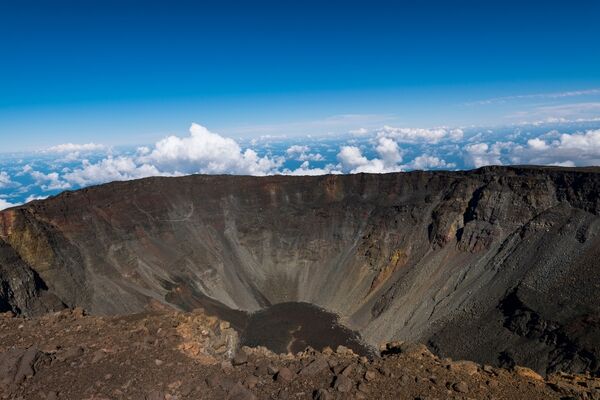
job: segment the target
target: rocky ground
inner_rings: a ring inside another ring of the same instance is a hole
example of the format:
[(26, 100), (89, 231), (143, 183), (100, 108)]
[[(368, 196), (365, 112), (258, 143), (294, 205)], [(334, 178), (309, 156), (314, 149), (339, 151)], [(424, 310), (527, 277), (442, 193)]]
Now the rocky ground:
[(454, 361), (435, 357), (425, 346), (405, 343), (390, 343), (383, 347), (381, 354), (370, 359), (356, 355), (350, 350), (341, 346), (334, 350), (327, 348), (317, 351), (311, 349), (295, 354), (276, 355), (264, 348), (239, 348), (237, 332), (228, 324), (199, 310), (189, 313), (175, 312), (156, 306), (154, 310), (134, 315), (105, 317), (88, 316), (80, 309), (62, 311), (35, 318), (20, 318), (8, 313), (0, 316), (0, 399), (144, 399), (148, 400), (179, 399), (497, 399), (600, 399), (600, 379), (582, 375), (555, 374), (545, 378), (526, 368), (501, 369), (466, 361)]

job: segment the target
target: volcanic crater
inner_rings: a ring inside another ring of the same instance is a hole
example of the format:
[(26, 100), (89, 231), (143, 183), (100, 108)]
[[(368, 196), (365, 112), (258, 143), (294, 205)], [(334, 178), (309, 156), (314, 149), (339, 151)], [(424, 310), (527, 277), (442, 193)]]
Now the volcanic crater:
[(30, 316), (65, 307), (82, 307), (89, 313), (99, 315), (130, 314), (145, 310), (155, 301), (187, 312), (199, 307), (230, 322), (241, 334), (244, 345), (265, 345), (278, 352), (297, 351), (309, 345), (316, 348), (343, 344), (367, 355), (381, 343), (399, 339), (425, 343), (437, 354), (497, 365), (526, 365), (544, 374), (559, 371), (600, 373), (600, 302), (596, 301), (600, 292), (600, 169), (590, 168), (488, 167), (477, 170), (307, 177), (189, 176), (173, 178), (158, 177), (91, 187), (0, 212), (0, 310)]

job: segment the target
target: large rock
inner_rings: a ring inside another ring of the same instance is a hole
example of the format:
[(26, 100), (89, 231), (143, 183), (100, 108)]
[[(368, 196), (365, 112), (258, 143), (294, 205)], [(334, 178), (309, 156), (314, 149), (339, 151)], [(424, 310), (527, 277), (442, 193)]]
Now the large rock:
[(0, 354), (0, 387), (8, 387), (21, 384), (25, 379), (32, 378), (38, 370), (44, 365), (49, 363), (50, 357), (33, 346), (27, 349), (14, 348)]

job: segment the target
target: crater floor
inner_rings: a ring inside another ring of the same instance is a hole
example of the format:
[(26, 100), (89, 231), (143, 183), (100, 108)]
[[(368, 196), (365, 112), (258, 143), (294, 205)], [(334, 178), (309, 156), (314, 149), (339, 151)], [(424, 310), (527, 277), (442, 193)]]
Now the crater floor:
[(351, 349), (359, 355), (374, 355), (374, 349), (365, 345), (358, 333), (347, 328), (340, 324), (336, 315), (308, 303), (290, 302), (274, 305), (250, 315), (246, 326), (241, 335), (241, 344), (250, 347), (263, 346), (276, 353), (295, 353), (303, 351), (308, 347), (316, 349), (322, 349), (328, 347), (335, 349), (341, 345)]

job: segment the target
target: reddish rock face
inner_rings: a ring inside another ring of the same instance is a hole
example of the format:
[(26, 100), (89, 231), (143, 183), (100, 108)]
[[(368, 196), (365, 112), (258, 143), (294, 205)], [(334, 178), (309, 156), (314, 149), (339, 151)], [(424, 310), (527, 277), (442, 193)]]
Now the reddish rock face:
[[(600, 242), (600, 174), (597, 169), (511, 168), (492, 167), (468, 172), (419, 172), (394, 174), (297, 177), (192, 176), (177, 178), (155, 178), (109, 184), (64, 194), (0, 213), (0, 237), (20, 260), (22, 267), (38, 276), (51, 293), (68, 306), (81, 306), (94, 315), (138, 312), (157, 301), (188, 310), (199, 305), (229, 317), (235, 324), (236, 310), (256, 311), (281, 302), (308, 302), (339, 314), (342, 322), (355, 329), (372, 345), (393, 339), (426, 340), (440, 354), (494, 364), (516, 362), (543, 372), (555, 369), (598, 370), (599, 327), (600, 306), (588, 299), (598, 297)], [(6, 308), (15, 310), (14, 300), (5, 300)]]

